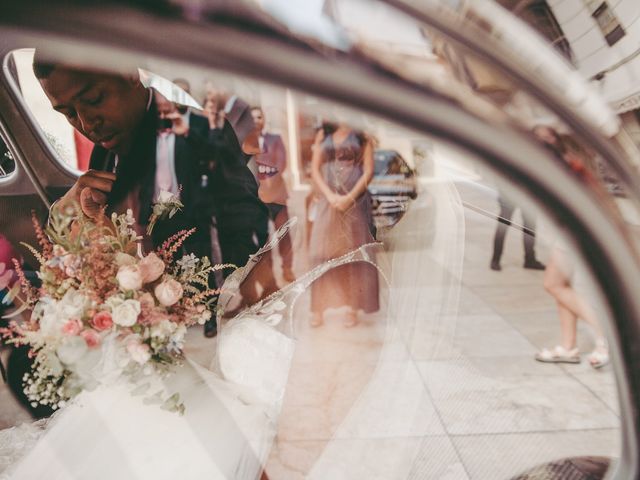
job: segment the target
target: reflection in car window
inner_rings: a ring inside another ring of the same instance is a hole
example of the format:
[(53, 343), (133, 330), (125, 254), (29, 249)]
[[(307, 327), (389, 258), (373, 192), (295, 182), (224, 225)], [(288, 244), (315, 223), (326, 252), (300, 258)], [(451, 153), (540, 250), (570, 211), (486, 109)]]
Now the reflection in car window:
[[(104, 222), (100, 208), (105, 202), (109, 213), (128, 213), (127, 221), (143, 239), (140, 252), (161, 251), (167, 235), (194, 226), (198, 231), (175, 248), (185, 270), (194, 268), (196, 256), (209, 256), (213, 262), (248, 266), (240, 270), (225, 269), (205, 281), (203, 288), (222, 287), (219, 321), (191, 327), (184, 347), (188, 360), (176, 369), (177, 383), (188, 384), (184, 416), (171, 416), (157, 406), (131, 400), (128, 391), (115, 391), (107, 384), (65, 407), (38, 444), (62, 436), (75, 446), (56, 466), (80, 472), (90, 457), (93, 469), (117, 472), (113, 478), (133, 478), (132, 470), (161, 472), (161, 467), (248, 469), (250, 476), (332, 478), (338, 469), (343, 478), (363, 479), (378, 471), (386, 478), (511, 478), (543, 462), (581, 455), (616, 457), (620, 454), (620, 416), (606, 341), (597, 325), (608, 320), (585, 261), (569, 247), (572, 233), (556, 227), (537, 199), (522, 195), (522, 186), (493, 177), (473, 155), (369, 115), (244, 78), (196, 69), (178, 74), (170, 61), (148, 66), (157, 77), (155, 91), (137, 83), (123, 92), (135, 101), (136, 135), (128, 146), (118, 131), (97, 131), (93, 158), (110, 188), (80, 203), (84, 215)], [(172, 348), (182, 348), (174, 325), (165, 308), (182, 289), (157, 277), (143, 282), (141, 275), (172, 275), (154, 259), (137, 271), (134, 255), (120, 255), (112, 273), (117, 283), (104, 289), (117, 297), (84, 319), (65, 319), (64, 332), (80, 337), (78, 352), (94, 354), (116, 323), (145, 322), (126, 326), (128, 343), (123, 355), (131, 368), (152, 358), (148, 351), (164, 341)], [(570, 287), (573, 303), (586, 303), (596, 319), (589, 330), (574, 329), (573, 344), (557, 349), (559, 326), (568, 312), (556, 298)], [(180, 197), (185, 209), (148, 227), (154, 200), (164, 191)], [(54, 277), (68, 275), (76, 288), (83, 282), (76, 259), (57, 248)], [(40, 478), (45, 468), (35, 449), (26, 453), (19, 467), (25, 478)], [(108, 422), (110, 438), (100, 455), (91, 455), (94, 444), (76, 440), (79, 418), (86, 436), (99, 438)], [(113, 394), (118, 408), (105, 407), (100, 396)], [(543, 262), (557, 269), (547, 282)], [(108, 409), (99, 419), (87, 405)], [(114, 465), (115, 450), (128, 459)], [(297, 227), (274, 234), (291, 220)], [(202, 369), (213, 362), (222, 373)], [(164, 435), (179, 439), (168, 447)], [(174, 91), (190, 105), (176, 102)], [(119, 317), (126, 301), (131, 310)]]

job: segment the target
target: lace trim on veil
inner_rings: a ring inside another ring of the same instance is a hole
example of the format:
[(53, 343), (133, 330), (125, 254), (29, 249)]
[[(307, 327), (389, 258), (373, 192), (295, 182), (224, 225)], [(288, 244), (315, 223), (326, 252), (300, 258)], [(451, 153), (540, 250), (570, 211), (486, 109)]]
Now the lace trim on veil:
[(244, 309), (232, 318), (227, 319), (223, 317), (225, 306), (229, 305), (233, 297), (233, 292), (237, 291), (239, 287), (266, 252), (276, 247), (279, 242), (297, 222), (297, 217), (292, 217), (276, 231), (272, 239), (254, 254), (250, 258), (247, 264), (233, 272), (224, 283), (218, 304), (222, 307), (217, 316), (218, 329), (220, 332), (229, 321), (247, 317), (259, 318), (267, 324), (275, 327), (280, 324), (285, 317), (284, 311), (288, 320), (288, 331), (284, 332), (295, 339), (295, 329), (293, 317), (293, 310), (297, 300), (309, 287), (312, 283), (330, 270), (349, 263), (362, 262), (367, 263), (375, 267), (386, 284), (390, 284), (385, 273), (375, 260), (375, 253), (381, 249), (383, 245), (381, 242), (373, 242), (365, 244), (339, 257), (327, 261), (317, 266), (291, 283), (254, 304)]
[(43, 435), (49, 425), (53, 423), (61, 411), (57, 411), (51, 417), (39, 420), (32, 423), (25, 423), (0, 431), (0, 480), (9, 480), (11, 476), (12, 467), (30, 450)]

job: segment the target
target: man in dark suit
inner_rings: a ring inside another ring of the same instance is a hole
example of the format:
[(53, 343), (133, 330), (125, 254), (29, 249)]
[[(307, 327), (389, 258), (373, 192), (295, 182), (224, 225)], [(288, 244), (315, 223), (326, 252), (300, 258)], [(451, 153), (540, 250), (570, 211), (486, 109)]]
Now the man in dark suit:
[[(50, 66), (35, 62), (34, 69), (54, 109), (66, 115), (71, 125), (95, 143), (89, 169), (60, 200), (60, 205), (76, 200), (87, 217), (95, 218), (106, 204), (110, 210), (122, 211), (131, 207), (139, 223), (144, 225), (149, 217), (156, 183), (158, 113), (151, 91), (143, 86), (136, 72), (129, 77), (77, 70), (60, 66)], [(183, 203), (203, 204), (203, 208), (187, 209), (165, 224), (154, 229), (153, 243), (164, 240), (168, 234), (198, 223), (192, 214), (194, 209), (216, 216), (223, 260), (241, 267), (267, 239), (268, 208), (259, 200), (257, 182), (246, 166), (249, 156), (245, 153), (231, 123), (225, 120), (222, 128), (207, 132), (207, 138), (202, 138), (200, 126), (187, 124), (179, 112), (165, 111), (162, 116), (172, 121), (171, 131), (176, 137), (176, 149), (180, 141), (193, 160), (176, 167), (176, 175), (184, 167)], [(238, 118), (245, 144), (255, 132), (244, 127), (244, 114)], [(237, 99), (233, 104), (237, 106), (243, 103)], [(250, 288), (248, 297), (254, 295)], [(264, 287), (267, 292), (273, 287)]]
[[(162, 190), (169, 191), (179, 196), (184, 206), (182, 228), (197, 227), (196, 232), (185, 242), (185, 248), (188, 253), (211, 257), (210, 216), (206, 216), (207, 204), (211, 199), (208, 193), (208, 180), (206, 176), (206, 170), (210, 162), (215, 162), (212, 151), (204, 142), (208, 142), (208, 122), (205, 118), (186, 111), (156, 92), (154, 96), (157, 109), (159, 122), (156, 140), (156, 161), (147, 179), (147, 187), (139, 199), (146, 215), (150, 213), (152, 202)], [(158, 243), (172, 234), (171, 222), (164, 221), (158, 225), (158, 231), (154, 236), (154, 243)], [(181, 129), (173, 125), (177, 121), (187, 128), (189, 135), (175, 133)]]
[[(258, 197), (258, 185), (255, 178), (247, 166), (250, 156), (245, 150), (253, 138), (257, 138), (254, 131), (247, 131), (246, 126), (239, 125), (241, 133), (244, 137), (243, 146), (234, 131), (233, 123), (225, 121), (222, 128), (214, 128), (209, 131), (209, 139), (212, 144), (225, 145), (230, 154), (212, 164), (208, 180), (214, 201), (211, 214), (215, 217), (219, 243), (223, 263), (229, 263), (239, 266), (244, 266), (249, 257), (267, 242), (268, 235), (268, 209)], [(258, 268), (253, 269), (240, 287), (241, 305), (248, 305), (276, 290), (277, 286), (270, 269), (261, 262)], [(205, 324), (205, 335), (210, 337), (216, 335), (215, 323), (212, 319)], [(225, 275), (229, 274), (231, 270), (225, 270)], [(241, 105), (241, 99), (234, 104)]]

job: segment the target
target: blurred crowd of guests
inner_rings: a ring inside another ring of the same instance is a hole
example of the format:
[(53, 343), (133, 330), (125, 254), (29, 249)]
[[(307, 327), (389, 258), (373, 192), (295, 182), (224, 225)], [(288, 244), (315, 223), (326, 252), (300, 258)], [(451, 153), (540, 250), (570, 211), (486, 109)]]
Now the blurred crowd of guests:
[[(283, 174), (287, 167), (287, 153), (281, 136), (268, 131), (265, 112), (260, 106), (251, 106), (238, 96), (211, 88), (204, 99), (202, 112), (171, 102), (155, 91), (154, 100), (158, 114), (155, 174), (153, 180), (154, 197), (163, 189), (179, 195), (184, 204), (183, 227), (196, 226), (198, 230), (185, 245), (187, 253), (210, 256), (214, 262), (242, 266), (268, 241), (270, 222), (276, 231), (289, 220), (287, 187)], [(312, 179), (314, 187), (314, 220), (309, 235), (307, 268), (312, 268), (374, 241), (375, 237), (371, 201), (367, 188), (374, 171), (373, 146), (370, 138), (346, 125), (325, 123), (318, 130), (312, 150)], [(333, 269), (312, 284), (311, 293), (312, 326), (322, 326), (324, 312), (330, 308), (345, 307), (344, 326), (357, 326), (359, 312), (370, 313), (378, 310), (378, 273), (373, 265), (349, 264)], [(260, 259), (259, 266), (239, 287), (243, 304), (249, 304), (278, 290), (272, 252), (267, 250)], [(281, 262), (281, 278), (287, 283), (295, 280), (291, 234), (287, 232), (279, 240), (277, 248)], [(176, 229), (175, 225), (154, 229), (152, 243), (158, 243)], [(176, 79), (173, 83), (189, 94), (191, 85), (183, 79)], [(216, 333), (213, 319), (205, 327), (205, 334), (211, 336)], [(215, 146), (215, 155), (197, 145), (200, 141)], [(151, 206), (151, 196), (138, 207), (148, 211)], [(221, 285), (223, 279), (217, 278), (211, 284)]]
[[(134, 226), (144, 238), (146, 251), (155, 248), (177, 231), (196, 227), (196, 231), (183, 243), (183, 253), (209, 257), (214, 262), (241, 267), (268, 242), (270, 233), (278, 230), (289, 221), (289, 194), (284, 176), (287, 166), (287, 152), (281, 136), (268, 130), (266, 113), (261, 106), (251, 105), (235, 94), (209, 86), (201, 103), (203, 110), (177, 103), (178, 98), (191, 98), (191, 86), (187, 80), (179, 78), (172, 80), (171, 89), (181, 89), (177, 97), (161, 89), (149, 88), (146, 108), (137, 124), (127, 127), (135, 134), (125, 154), (82, 131), (83, 135), (95, 142), (87, 162), (88, 170), (71, 190), (84, 184), (101, 191), (103, 181), (113, 182), (106, 195), (109, 211), (132, 210), (136, 222)], [(367, 187), (374, 174), (373, 143), (371, 138), (345, 124), (325, 123), (318, 127), (312, 150), (311, 178), (313, 185), (307, 217), (314, 220), (307, 225), (306, 262), (301, 262), (302, 273), (376, 240), (371, 201)], [(360, 312), (368, 313), (378, 311), (378, 273), (373, 265), (349, 264), (334, 269), (311, 284), (311, 326), (322, 326), (326, 309), (344, 309), (344, 326), (357, 326)], [(229, 314), (278, 290), (283, 284), (295, 281), (293, 242), (288, 231), (279, 238), (275, 249), (281, 262), (280, 272), (274, 270), (274, 252), (266, 251), (260, 255), (258, 265), (239, 287), (240, 305)], [(178, 216), (157, 223), (150, 236), (144, 236), (154, 203), (163, 190), (179, 197), (184, 207)], [(211, 277), (210, 288), (219, 288), (234, 268), (228, 268)], [(52, 72), (47, 65), (40, 69), (36, 60), (34, 70), (39, 79), (48, 79)], [(205, 325), (205, 336), (215, 336), (216, 329), (215, 317)], [(100, 106), (100, 115), (108, 116), (114, 112)], [(125, 98), (118, 102), (125, 110)]]

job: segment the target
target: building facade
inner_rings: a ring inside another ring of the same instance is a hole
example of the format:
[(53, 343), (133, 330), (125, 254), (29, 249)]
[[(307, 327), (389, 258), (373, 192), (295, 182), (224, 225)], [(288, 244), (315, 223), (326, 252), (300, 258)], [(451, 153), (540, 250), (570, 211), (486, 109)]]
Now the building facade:
[(623, 128), (636, 145), (640, 147), (640, 1), (636, 0), (499, 0), (500, 4), (520, 17), (539, 31), (579, 70), (582, 75), (594, 84), (621, 119)]

